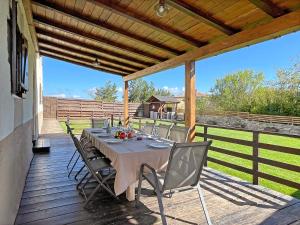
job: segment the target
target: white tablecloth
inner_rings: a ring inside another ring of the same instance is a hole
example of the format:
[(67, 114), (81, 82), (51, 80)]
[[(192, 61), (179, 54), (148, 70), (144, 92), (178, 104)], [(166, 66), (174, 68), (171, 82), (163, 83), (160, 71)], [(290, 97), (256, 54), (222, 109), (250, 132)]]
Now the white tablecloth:
[(159, 149), (152, 148), (147, 146), (150, 142), (153, 142), (153, 140), (144, 139), (139, 141), (134, 138), (130, 140), (115, 144), (107, 144), (104, 140), (113, 137), (98, 137), (99, 134), (91, 132), (98, 129), (89, 128), (84, 130), (82, 135), (88, 137), (96, 148), (98, 148), (105, 156), (111, 160), (111, 164), (116, 170), (116, 176), (114, 186), (114, 190), (117, 196), (125, 191), (131, 185), (135, 183), (138, 179), (139, 170), (142, 163), (146, 163), (153, 167), (154, 169), (159, 170), (163, 169), (166, 167), (170, 152), (171, 146), (169, 148)]

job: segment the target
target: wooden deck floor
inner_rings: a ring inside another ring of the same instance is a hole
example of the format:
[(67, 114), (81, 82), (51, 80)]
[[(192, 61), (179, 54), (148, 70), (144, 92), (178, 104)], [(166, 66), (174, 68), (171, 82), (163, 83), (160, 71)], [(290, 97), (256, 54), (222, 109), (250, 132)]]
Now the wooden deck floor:
[[(117, 225), (136, 224), (161, 224), (160, 217), (156, 199), (151, 190), (146, 185), (142, 192), (141, 206), (137, 209), (122, 196), (120, 201), (116, 201), (104, 193), (99, 193), (97, 199), (92, 202), (89, 210), (82, 209), (83, 199), (77, 192), (75, 188), (76, 183), (73, 178), (68, 179), (66, 167), (68, 159), (73, 152), (74, 146), (68, 136), (61, 134), (51, 134), (50, 138), (52, 147), (50, 154), (35, 154), (26, 182), (21, 203), (15, 224), (53, 225), (66, 224), (99, 224), (104, 225), (113, 224)], [(238, 225), (244, 224), (293, 225), (300, 224), (300, 201), (280, 194), (258, 186), (254, 186), (245, 182), (235, 180), (206, 168), (201, 178), (206, 200), (213, 224)], [(192, 188), (175, 194), (171, 199), (164, 198), (165, 211), (168, 218), (168, 224), (205, 224), (204, 216), (199, 203), (197, 191)]]

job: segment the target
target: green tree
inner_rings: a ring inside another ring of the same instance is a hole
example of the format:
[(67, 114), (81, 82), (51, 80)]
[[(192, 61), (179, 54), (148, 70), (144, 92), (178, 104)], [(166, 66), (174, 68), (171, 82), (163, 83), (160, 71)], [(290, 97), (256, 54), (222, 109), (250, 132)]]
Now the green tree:
[(115, 102), (117, 99), (117, 88), (116, 84), (111, 82), (112, 81), (107, 81), (104, 86), (96, 89), (95, 93), (93, 95), (94, 99), (99, 101), (108, 102)]
[(137, 79), (129, 82), (129, 86), (128, 89), (129, 93), (129, 97), (128, 97), (130, 102), (143, 102), (145, 101), (155, 93), (155, 88), (153, 83), (151, 82), (148, 83), (148, 82), (142, 79)]
[(173, 96), (171, 92), (169, 91), (171, 90), (165, 89), (156, 89), (155, 91), (155, 95), (162, 96)]
[(264, 75), (261, 73), (255, 73), (251, 70), (244, 70), (228, 75), (221, 79), (217, 79), (215, 86), (212, 88), (211, 92), (212, 96), (211, 99), (224, 110), (229, 111), (250, 111), (254, 103), (255, 95), (256, 91), (263, 86), (264, 82)]

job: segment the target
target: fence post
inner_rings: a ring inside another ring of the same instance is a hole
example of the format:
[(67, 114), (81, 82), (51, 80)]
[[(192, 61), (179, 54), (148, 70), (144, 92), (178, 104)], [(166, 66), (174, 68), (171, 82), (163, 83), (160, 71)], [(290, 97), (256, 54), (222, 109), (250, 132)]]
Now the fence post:
[(258, 185), (258, 162), (259, 150), (258, 146), (259, 142), (259, 131), (253, 131), (253, 184)]
[[(207, 141), (208, 127), (207, 125), (204, 125), (204, 141)], [(204, 166), (207, 167), (207, 156), (204, 163)]]

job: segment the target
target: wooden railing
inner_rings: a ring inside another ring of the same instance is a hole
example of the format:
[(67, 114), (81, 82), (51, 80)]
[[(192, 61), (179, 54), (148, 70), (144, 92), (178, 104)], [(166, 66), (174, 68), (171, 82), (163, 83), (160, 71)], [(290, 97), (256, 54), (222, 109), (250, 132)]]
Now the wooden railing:
[[(300, 183), (266, 173), (259, 170), (259, 165), (263, 164), (271, 166), (278, 168), (300, 173), (300, 161), (298, 165), (294, 165), (261, 157), (259, 153), (261, 149), (277, 152), (290, 154), (300, 156), (300, 148), (295, 148), (283, 146), (272, 144), (264, 143), (260, 141), (260, 135), (263, 134), (281, 136), (292, 138), (300, 139), (300, 136), (296, 135), (274, 133), (262, 131), (256, 131), (239, 128), (225, 127), (203, 124), (196, 124), (196, 126), (203, 127), (203, 132), (196, 132), (196, 137), (201, 137), (204, 141), (209, 140), (213, 140), (245, 146), (252, 147), (252, 154), (247, 154), (215, 146), (211, 146), (209, 150), (215, 152), (228, 156), (232, 156), (238, 158), (251, 161), (252, 165), (252, 168), (249, 168), (215, 158), (210, 155), (207, 159), (208, 161), (228, 168), (252, 175), (252, 180), (253, 184), (258, 184), (259, 178), (261, 178), (281, 184), (288, 186), (293, 188), (300, 189)], [(246, 140), (229, 137), (221, 136), (219, 135), (209, 134), (209, 128), (215, 128), (247, 132), (252, 134), (252, 140)], [(138, 128), (141, 128), (143, 120), (146, 118), (133, 118), (132, 122), (138, 123)], [(178, 124), (182, 124), (185, 122), (181, 121), (157, 120), (156, 121), (170, 122)], [(150, 120), (147, 118), (148, 122)]]
[(254, 121), (270, 123), (290, 124), (291, 125), (300, 125), (300, 117), (290, 116), (283, 116), (271, 115), (257, 114), (253, 114), (246, 112), (237, 112), (229, 111), (225, 111), (223, 112), (207, 112), (199, 113), (199, 115), (214, 116), (220, 116), (227, 117), (236, 116), (250, 121)]

